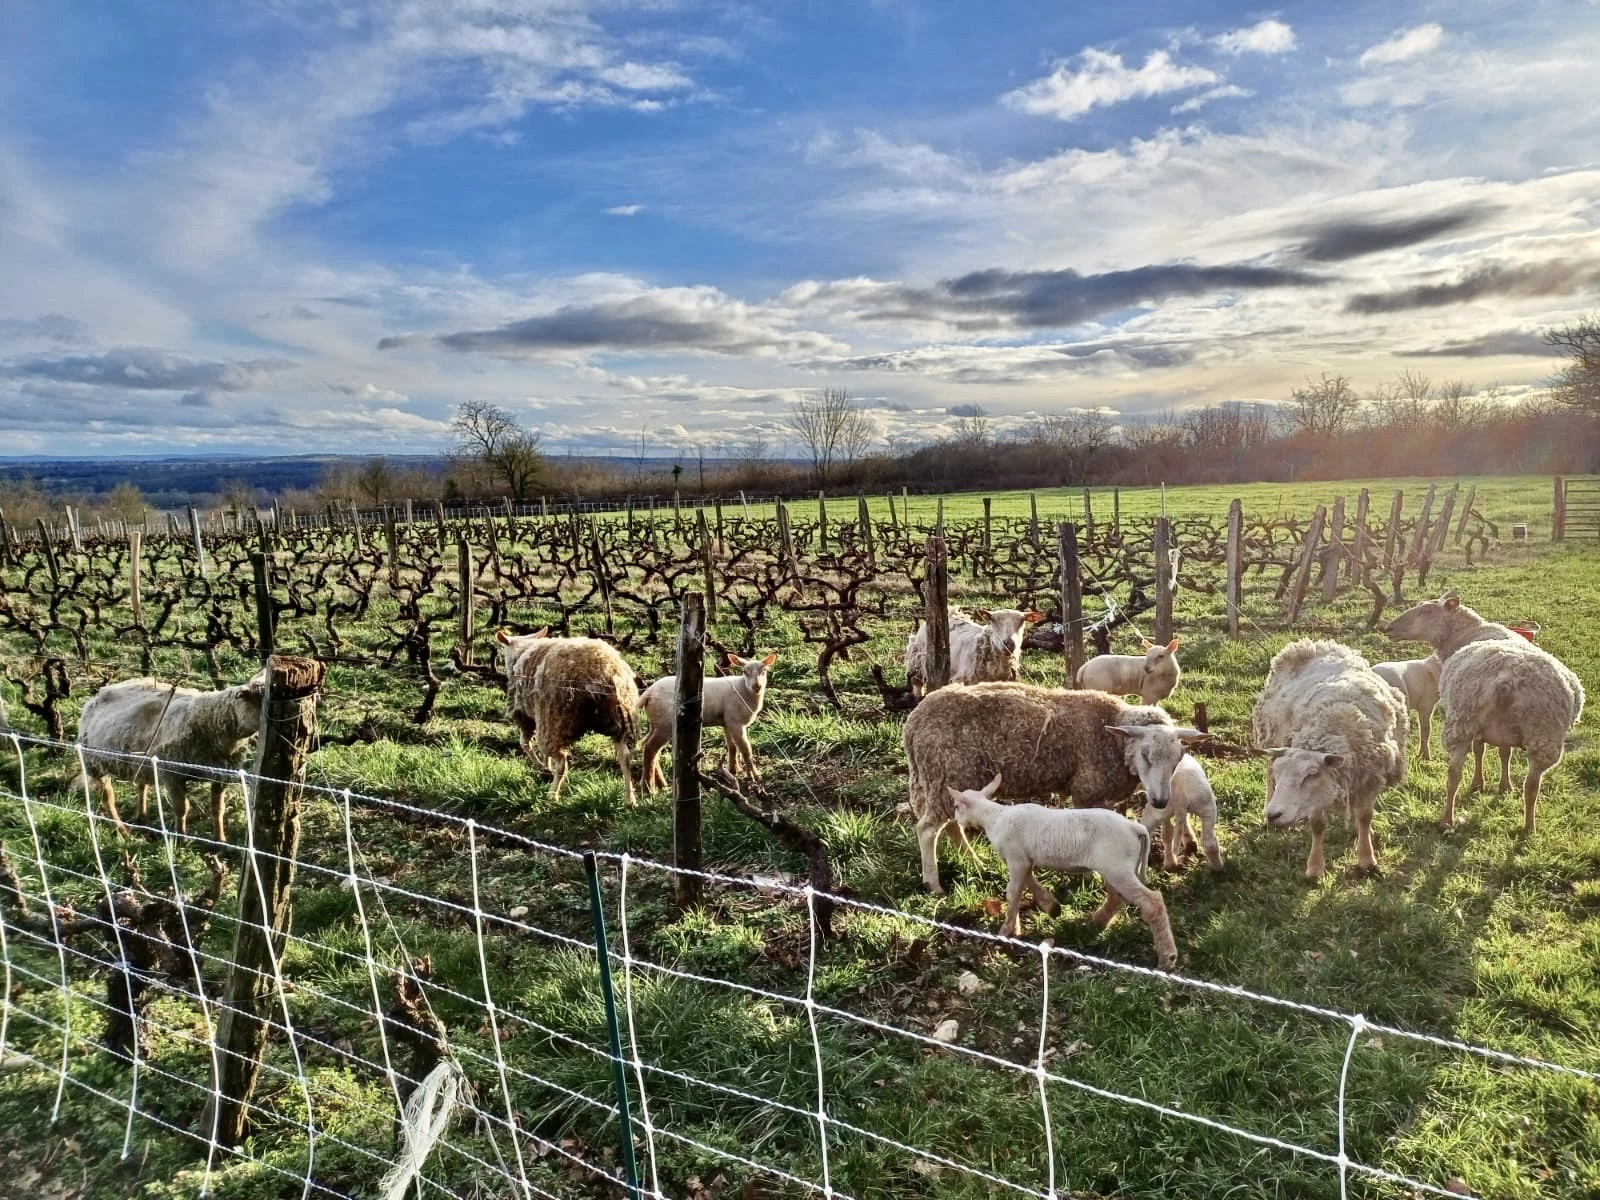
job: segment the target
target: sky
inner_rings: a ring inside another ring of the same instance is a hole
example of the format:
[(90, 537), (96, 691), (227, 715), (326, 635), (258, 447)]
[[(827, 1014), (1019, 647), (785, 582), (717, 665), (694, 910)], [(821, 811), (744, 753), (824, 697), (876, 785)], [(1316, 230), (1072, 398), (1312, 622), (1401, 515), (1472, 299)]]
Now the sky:
[(890, 448), (934, 439), (979, 407), (1003, 430), (1047, 413), (1092, 408), (1127, 418), (1228, 400), (1279, 401), (1304, 380), (1336, 372), (1367, 389), (1407, 369), (1524, 395), (1555, 368), (1539, 331), (1600, 308), (1600, 7), (1593, 0), (1250, 6), (1208, 0), (1117, 3), (625, 0), (81, 0), (48, 6), (0, 2), (0, 455), (434, 453), (448, 446), (454, 406), (471, 398), (503, 405), (561, 454), (735, 454), (754, 436), (780, 451), (795, 400), (821, 387), (847, 388)]

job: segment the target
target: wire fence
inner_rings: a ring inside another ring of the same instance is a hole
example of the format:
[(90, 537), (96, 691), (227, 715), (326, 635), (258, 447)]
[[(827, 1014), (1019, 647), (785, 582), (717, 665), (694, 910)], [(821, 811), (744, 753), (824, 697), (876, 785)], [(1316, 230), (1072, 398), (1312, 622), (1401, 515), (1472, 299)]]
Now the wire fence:
[[(25, 1074), (52, 1122), (69, 1120), (74, 1103), (122, 1116), (122, 1157), (154, 1137), (191, 1162), (204, 1196), (244, 1168), (271, 1182), (260, 1195), (496, 1197), (707, 1194), (699, 1174), (721, 1171), (777, 1193), (852, 1200), (899, 1184), (940, 1194), (1074, 1195), (1082, 1102), (1111, 1105), (1170, 1141), (1174, 1129), (1202, 1135), (1206, 1155), (1264, 1175), (1291, 1169), (1339, 1195), (1470, 1195), (1458, 1179), (1396, 1164), (1353, 1109), (1371, 1105), (1374, 1078), (1351, 1069), (1386, 1040), (1499, 1070), (1596, 1086), (1599, 1073), (1399, 1027), (1351, 1013), (1055, 946), (1007, 938), (773, 877), (695, 871), (710, 911), (757, 911), (788, 938), (785, 962), (764, 968), (672, 953), (660, 930), (678, 868), (626, 852), (584, 851), (383, 796), (303, 784), (305, 839), (292, 858), (299, 916), (253, 984), (268, 1042), (261, 1085), (245, 1101), (255, 1137), (233, 1146), (218, 1137), (226, 1063), (218, 1026), (250, 1014), (226, 1001), (243, 900), (274, 856), (254, 833), (260, 775), (148, 759), (152, 803), (124, 839), (110, 828), (85, 777), (86, 746), (11, 732), (0, 734), (0, 966), (0, 1065)], [(1327, 1045), (1326, 1068), (1301, 1081), (1299, 1111), (1240, 1113), (1179, 1096), (1153, 1097), (1142, 1080), (1080, 1065), (1063, 1041), (1084, 988), (1136, 992), (1303, 1025), (1303, 1040)], [(1002, 1029), (935, 1023), (848, 982), (842, 944), (887, 936), (941, 943), (959, 960), (990, 964), (1031, 1014)], [(244, 845), (172, 827), (165, 795), (182, 779), (237, 785), (245, 797)], [(1003, 1139), (970, 1136), (990, 1114), (965, 1113), (958, 1137), (918, 1112), (999, 1086), (1010, 1097)], [(395, 836), (446, 847), (458, 866), (451, 882), (407, 878)], [(917, 1106), (879, 1102), (898, 1075), (933, 1091)], [(539, 908), (510, 903), (520, 889), (567, 897)], [(758, 1067), (739, 1061), (756, 1026), (767, 1050)]]

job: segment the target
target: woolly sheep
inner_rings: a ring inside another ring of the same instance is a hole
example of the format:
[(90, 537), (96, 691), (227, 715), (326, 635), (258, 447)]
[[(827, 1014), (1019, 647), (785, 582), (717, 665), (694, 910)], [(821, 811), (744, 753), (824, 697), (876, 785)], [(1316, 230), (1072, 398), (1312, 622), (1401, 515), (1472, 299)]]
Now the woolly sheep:
[(1061, 810), (1030, 803), (1006, 805), (993, 801), (1003, 781), (999, 774), (980, 790), (947, 789), (951, 810), (957, 826), (982, 829), (1008, 869), (1007, 908), (1000, 936), (1020, 936), (1019, 902), (1024, 888), (1031, 891), (1038, 907), (1053, 916), (1061, 908), (1054, 894), (1037, 880), (1034, 869), (1042, 867), (1074, 874), (1097, 873), (1107, 887), (1107, 900), (1089, 919), (1092, 928), (1101, 929), (1128, 903), (1135, 903), (1152, 933), (1160, 967), (1170, 970), (1176, 965), (1177, 953), (1163, 896), (1143, 882), (1151, 835), (1144, 825), (1104, 809)]
[[(187, 833), (189, 779), (180, 773), (177, 763), (227, 769), (242, 767), (249, 740), (259, 732), (266, 679), (262, 672), (245, 683), (216, 691), (202, 691), (144, 677), (109, 684), (90, 698), (80, 714), (78, 740), (81, 745), (115, 753), (106, 756), (85, 749), (80, 787), (99, 789), (111, 819), (121, 834), (127, 832), (116, 806), (114, 778), (136, 783), (140, 822), (147, 816), (148, 787), (158, 776), (163, 792), (174, 801), (178, 833)], [(224, 782), (213, 779), (209, 785), (217, 840), (226, 842)], [(167, 769), (153, 768), (151, 758), (174, 765)]]
[(1164, 647), (1142, 638), (1146, 651), (1145, 655), (1099, 655), (1085, 662), (1077, 674), (1076, 683), (1079, 688), (1098, 690), (1117, 695), (1137, 694), (1143, 704), (1154, 704), (1171, 695), (1176, 688), (1181, 672), (1176, 656), (1179, 640), (1175, 638)]
[(1169, 715), (1157, 707), (1128, 705), (1120, 699), (1100, 692), (1044, 688), (1018, 683), (992, 682), (967, 686), (956, 685), (931, 693), (908, 717), (902, 734), (909, 765), (909, 801), (917, 826), (923, 880), (930, 893), (941, 894), (936, 854), (938, 839), (952, 816), (947, 790), (977, 787), (997, 774), (1005, 776), (1007, 793), (1019, 797), (1070, 796), (1079, 807), (1124, 805), (1142, 782), (1152, 805), (1163, 808), (1170, 798), (1172, 774), (1183, 755), (1183, 741), (1204, 737), (1198, 730), (1176, 727)]
[(1523, 787), (1525, 836), (1535, 832), (1535, 812), (1544, 774), (1562, 759), (1566, 736), (1581, 718), (1585, 696), (1580, 679), (1554, 656), (1519, 636), (1499, 637), (1496, 626), (1462, 604), (1453, 591), (1441, 598), (1416, 605), (1387, 626), (1390, 637), (1429, 642), (1444, 664), (1440, 679), (1440, 697), (1446, 711), (1442, 740), (1448, 759), (1446, 800), (1440, 826), (1451, 827), (1465, 758), (1473, 750), (1479, 763), (1475, 781), (1481, 783), (1481, 746), (1486, 743), (1501, 749), (1503, 789), (1508, 784), (1510, 748), (1523, 747), (1529, 764)]
[(1406, 695), (1408, 707), (1418, 713), (1420, 726), (1420, 760), (1430, 761), (1432, 715), (1439, 699), (1439, 681), (1442, 665), (1436, 654), (1424, 659), (1401, 660), (1381, 662), (1373, 665), (1372, 670)]
[(1255, 744), (1272, 758), (1266, 774), (1266, 823), (1281, 828), (1307, 822), (1313, 836), (1306, 866), (1307, 878), (1318, 879), (1324, 872), (1323, 835), (1329, 813), (1342, 804), (1355, 819), (1359, 871), (1376, 870), (1370, 830), (1378, 793), (1405, 780), (1409, 719), (1404, 694), (1375, 673), (1358, 653), (1338, 643), (1300, 638), (1274, 656), (1264, 690), (1257, 696), (1252, 717)]
[(1202, 766), (1192, 755), (1185, 754), (1172, 775), (1171, 803), (1163, 809), (1147, 803), (1141, 815), (1142, 824), (1153, 834), (1160, 826), (1163, 843), (1163, 867), (1168, 870), (1179, 869), (1186, 865), (1188, 852), (1196, 846), (1189, 822), (1190, 814), (1198, 817), (1201, 824), (1201, 841), (1209, 866), (1214, 870), (1222, 870), (1224, 862), (1215, 832), (1217, 813), (1216, 797)]
[[(1015, 681), (1021, 676), (1022, 626), (1044, 619), (1039, 612), (1010, 609), (977, 610), (978, 623), (957, 610), (951, 609), (949, 617), (950, 663), (950, 684), (967, 684), (990, 681)], [(928, 631), (924, 622), (908, 639), (905, 655), (905, 666), (908, 682), (915, 694), (921, 695), (925, 690)]]
[(553, 772), (551, 800), (558, 800), (567, 777), (571, 747), (586, 734), (598, 733), (613, 739), (627, 804), (635, 803), (630, 761), (639, 705), (636, 676), (621, 655), (609, 644), (594, 638), (549, 638), (544, 630), (528, 635), (511, 635), (501, 629), (495, 636), (502, 647), (507, 678), (508, 713), (519, 730), (522, 748), (529, 758)]
[[(760, 778), (746, 730), (762, 710), (769, 669), (778, 658), (776, 652), (760, 659), (746, 659), (731, 653), (726, 656), (729, 665), (739, 668), (739, 674), (703, 680), (702, 689), (702, 727), (721, 725), (725, 735), (728, 759), (737, 777), (741, 755), (752, 780)], [(641, 694), (640, 702), (650, 721), (643, 749), (643, 771), (646, 790), (652, 792), (667, 785), (659, 765), (659, 753), (671, 742), (677, 698), (676, 676), (666, 676), (653, 683)]]

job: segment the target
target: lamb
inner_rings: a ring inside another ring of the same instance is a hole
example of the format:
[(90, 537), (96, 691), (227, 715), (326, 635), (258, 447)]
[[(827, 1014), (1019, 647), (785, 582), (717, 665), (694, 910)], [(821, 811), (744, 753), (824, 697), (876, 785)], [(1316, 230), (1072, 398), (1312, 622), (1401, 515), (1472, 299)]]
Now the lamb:
[(1192, 755), (1185, 754), (1173, 774), (1171, 801), (1165, 809), (1147, 803), (1141, 815), (1142, 825), (1153, 834), (1161, 826), (1163, 845), (1163, 868), (1169, 870), (1179, 869), (1186, 865), (1188, 853), (1196, 844), (1188, 820), (1190, 814), (1197, 816), (1201, 824), (1201, 841), (1211, 870), (1222, 870), (1224, 862), (1215, 832), (1217, 814), (1216, 797), (1202, 766)]
[(1301, 639), (1289, 644), (1273, 658), (1264, 690), (1256, 697), (1252, 718), (1255, 745), (1271, 757), (1266, 776), (1266, 824), (1279, 829), (1307, 821), (1313, 833), (1305, 876), (1317, 880), (1324, 872), (1323, 835), (1329, 813), (1342, 803), (1354, 817), (1357, 831), (1358, 871), (1376, 870), (1370, 827), (1378, 793), (1405, 780), (1409, 717), (1404, 694), (1372, 671), (1364, 658), (1347, 647), (1331, 641)]
[(552, 801), (559, 799), (568, 772), (571, 747), (587, 733), (599, 733), (613, 739), (627, 805), (635, 803), (630, 760), (639, 706), (639, 690), (634, 672), (612, 646), (595, 638), (549, 638), (544, 629), (529, 635), (514, 636), (501, 629), (495, 637), (502, 646), (507, 678), (508, 713), (519, 729), (521, 746), (530, 759), (553, 771)]
[(1024, 887), (1032, 892), (1036, 905), (1052, 916), (1061, 908), (1054, 894), (1036, 879), (1035, 868), (1044, 867), (1072, 874), (1096, 873), (1107, 886), (1107, 900), (1088, 920), (1093, 928), (1101, 929), (1129, 902), (1136, 904), (1153, 937), (1160, 967), (1168, 971), (1176, 965), (1177, 953), (1163, 896), (1143, 882), (1151, 835), (1145, 826), (1105, 809), (1060, 810), (1030, 803), (1007, 805), (993, 801), (1003, 779), (999, 774), (980, 790), (948, 789), (950, 808), (958, 826), (982, 829), (1008, 869), (1007, 910), (999, 933), (1004, 937), (1020, 936), (1019, 903)]
[(1116, 695), (1138, 694), (1143, 704), (1154, 704), (1171, 695), (1176, 688), (1181, 674), (1176, 652), (1180, 641), (1175, 638), (1164, 647), (1142, 638), (1146, 651), (1145, 655), (1099, 655), (1085, 662), (1078, 672), (1076, 682), (1079, 688), (1099, 690)]
[[(739, 668), (739, 675), (705, 679), (702, 686), (702, 726), (720, 725), (724, 730), (728, 757), (737, 778), (741, 756), (751, 778), (760, 779), (747, 732), (749, 726), (762, 710), (769, 670), (778, 658), (776, 652), (760, 659), (747, 659), (729, 652), (727, 659), (729, 665)], [(659, 754), (671, 741), (677, 697), (676, 676), (666, 676), (651, 684), (639, 697), (651, 725), (643, 747), (645, 787), (650, 793), (667, 784), (659, 765)]]
[[(949, 615), (950, 683), (966, 684), (990, 681), (1016, 681), (1021, 675), (1022, 627), (1044, 619), (1040, 612), (1009, 609), (977, 610), (978, 623), (952, 608)], [(919, 623), (915, 632), (908, 638), (904, 662), (909, 685), (919, 697), (925, 690), (928, 631), (925, 623)]]
[(1420, 759), (1425, 762), (1430, 761), (1431, 733), (1431, 719), (1439, 697), (1439, 682), (1442, 664), (1436, 654), (1427, 658), (1381, 662), (1373, 665), (1372, 670), (1406, 695), (1409, 708), (1418, 712), (1420, 723)]
[(1042, 799), (1055, 792), (1082, 807), (1125, 805), (1141, 782), (1153, 806), (1163, 809), (1170, 799), (1172, 774), (1183, 755), (1183, 742), (1206, 736), (1198, 730), (1176, 727), (1168, 713), (1154, 706), (1132, 706), (1106, 693), (1037, 687), (1020, 683), (990, 682), (967, 686), (955, 685), (932, 693), (907, 717), (902, 738), (909, 761), (909, 805), (916, 819), (923, 880), (930, 893), (942, 894), (936, 856), (938, 839), (952, 816), (947, 790), (982, 786), (982, 781), (1003, 773), (1009, 795)]
[(1444, 663), (1440, 678), (1440, 697), (1446, 711), (1442, 740), (1448, 759), (1445, 808), (1440, 823), (1445, 829), (1451, 827), (1466, 754), (1473, 750), (1478, 763), (1474, 783), (1481, 783), (1482, 744), (1499, 747), (1502, 758), (1502, 791), (1509, 787), (1509, 752), (1512, 747), (1524, 748), (1529, 766), (1524, 781), (1524, 836), (1535, 833), (1535, 812), (1544, 774), (1562, 760), (1566, 736), (1581, 718), (1585, 696), (1579, 677), (1552, 655), (1519, 636), (1501, 637), (1498, 627), (1462, 604), (1454, 591), (1437, 600), (1417, 604), (1392, 622), (1386, 630), (1391, 637), (1429, 642)]
[[(128, 834), (116, 806), (114, 778), (137, 783), (139, 819), (146, 818), (148, 789), (158, 774), (150, 759), (235, 770), (242, 766), (249, 740), (259, 732), (266, 677), (263, 671), (245, 683), (216, 691), (202, 691), (144, 677), (114, 683), (100, 689), (85, 705), (80, 716), (78, 740), (85, 748), (80, 786), (99, 790), (117, 831)], [(160, 771), (160, 780), (175, 803), (177, 832), (187, 834), (189, 780), (175, 769)], [(211, 780), (211, 801), (217, 841), (226, 842), (224, 782)], [(114, 753), (94, 754), (93, 748)]]

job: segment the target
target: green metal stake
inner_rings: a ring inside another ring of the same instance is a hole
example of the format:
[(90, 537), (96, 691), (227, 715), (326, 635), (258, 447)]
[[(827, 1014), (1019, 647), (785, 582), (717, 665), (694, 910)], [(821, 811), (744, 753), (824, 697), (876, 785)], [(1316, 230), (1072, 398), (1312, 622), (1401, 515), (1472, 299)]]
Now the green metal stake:
[(621, 1147), (624, 1172), (629, 1191), (635, 1200), (641, 1200), (625, 1072), (609, 957), (609, 945), (606, 931), (596, 858), (592, 851), (584, 851), (583, 861), (588, 883), (591, 918), (600, 970), (601, 987), (604, 1000), (621, 1134)]

